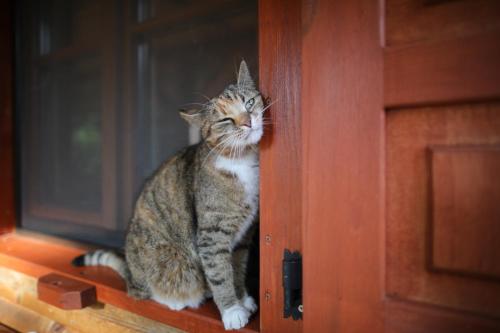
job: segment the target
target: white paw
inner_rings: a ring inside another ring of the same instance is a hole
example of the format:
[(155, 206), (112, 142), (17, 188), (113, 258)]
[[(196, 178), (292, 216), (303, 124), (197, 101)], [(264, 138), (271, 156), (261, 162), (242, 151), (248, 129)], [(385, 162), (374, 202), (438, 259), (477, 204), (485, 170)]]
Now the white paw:
[(242, 306), (237, 304), (223, 311), (222, 319), (226, 330), (239, 329), (245, 326), (248, 322), (249, 316), (250, 318), (250, 313), (247, 309)]
[(243, 305), (251, 314), (255, 313), (258, 307), (253, 297), (246, 295), (243, 299)]

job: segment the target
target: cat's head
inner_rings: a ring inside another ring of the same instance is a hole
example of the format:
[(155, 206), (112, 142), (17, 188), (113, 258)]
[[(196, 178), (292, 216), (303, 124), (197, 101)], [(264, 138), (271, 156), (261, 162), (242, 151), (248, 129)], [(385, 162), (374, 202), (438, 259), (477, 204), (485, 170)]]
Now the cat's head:
[(213, 147), (217, 146), (217, 151), (232, 150), (237, 150), (258, 143), (262, 136), (263, 132), (263, 125), (264, 101), (260, 93), (256, 88), (245, 61), (242, 61), (239, 68), (237, 83), (227, 86), (220, 95), (211, 99), (202, 110), (181, 111), (181, 116), (191, 124), (199, 127), (203, 138), (209, 145)]

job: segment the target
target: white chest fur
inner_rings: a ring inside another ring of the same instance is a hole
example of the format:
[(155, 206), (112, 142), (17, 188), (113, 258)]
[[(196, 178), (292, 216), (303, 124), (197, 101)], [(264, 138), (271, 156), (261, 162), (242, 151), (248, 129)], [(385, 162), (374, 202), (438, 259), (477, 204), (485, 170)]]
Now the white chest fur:
[(232, 247), (239, 243), (242, 237), (243, 237), (254, 220), (258, 209), (259, 191), (259, 163), (257, 154), (251, 154), (239, 159), (230, 159), (220, 156), (217, 159), (215, 164), (216, 168), (220, 169), (235, 175), (243, 186), (246, 197), (246, 201), (250, 206), (251, 210), (250, 214), (240, 227), (232, 243)]
[(215, 167), (235, 175), (241, 183), (243, 185), (247, 200), (249, 204), (258, 199), (259, 183), (259, 164), (257, 154), (248, 154), (247, 156), (237, 159), (230, 159), (220, 156), (216, 159)]

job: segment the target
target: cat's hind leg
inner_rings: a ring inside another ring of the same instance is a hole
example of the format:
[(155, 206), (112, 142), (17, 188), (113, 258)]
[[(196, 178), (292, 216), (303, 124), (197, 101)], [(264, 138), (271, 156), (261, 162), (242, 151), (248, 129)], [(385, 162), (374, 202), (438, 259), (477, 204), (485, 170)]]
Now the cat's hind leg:
[(146, 285), (138, 283), (138, 282), (131, 279), (133, 281), (127, 281), (127, 291), (128, 295), (136, 299), (146, 299), (150, 298), (151, 294), (149, 290)]
[(151, 299), (168, 307), (173, 310), (180, 310), (186, 307), (197, 308), (204, 302), (207, 288), (201, 266), (192, 252), (180, 246), (165, 244), (157, 246), (153, 252), (157, 255), (151, 258), (155, 261), (149, 268), (148, 283), (151, 293)]

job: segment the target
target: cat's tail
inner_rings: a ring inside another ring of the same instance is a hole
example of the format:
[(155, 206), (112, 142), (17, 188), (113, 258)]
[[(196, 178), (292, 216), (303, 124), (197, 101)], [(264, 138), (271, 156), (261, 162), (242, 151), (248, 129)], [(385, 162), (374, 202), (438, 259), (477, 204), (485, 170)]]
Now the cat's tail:
[(83, 266), (106, 266), (111, 268), (117, 272), (121, 277), (127, 280), (129, 275), (129, 271), (125, 260), (122, 256), (112, 251), (106, 250), (95, 250), (79, 256), (73, 259), (72, 264), (74, 266), (80, 267)]

